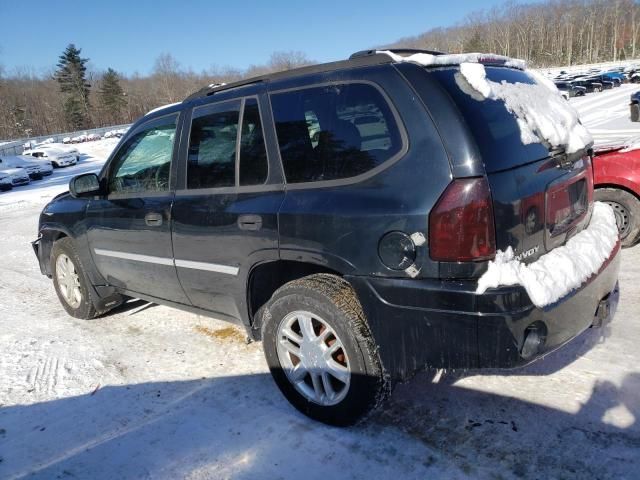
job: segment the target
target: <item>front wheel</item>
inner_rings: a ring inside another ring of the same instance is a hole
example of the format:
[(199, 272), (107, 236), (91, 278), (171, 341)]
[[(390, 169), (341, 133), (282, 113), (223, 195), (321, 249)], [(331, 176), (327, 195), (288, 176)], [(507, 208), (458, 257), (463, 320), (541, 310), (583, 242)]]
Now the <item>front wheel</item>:
[(91, 319), (97, 316), (97, 312), (91, 299), (90, 286), (79, 257), (74, 247), (72, 239), (66, 237), (56, 241), (53, 245), (51, 255), (51, 269), (55, 290), (62, 305), (69, 315), (82, 319)]
[(349, 283), (337, 276), (326, 274), (317, 274), (290, 282), (276, 291), (264, 309), (262, 333), (265, 356), (275, 382), (288, 401), (300, 411), (311, 418), (331, 425), (342, 426), (354, 424), (379, 405), (389, 393), (378, 352), (360, 304)]
[(594, 199), (608, 204), (613, 208), (619, 232), (622, 248), (633, 246), (640, 237), (640, 200), (632, 194), (624, 190), (612, 188), (604, 188), (595, 190)]

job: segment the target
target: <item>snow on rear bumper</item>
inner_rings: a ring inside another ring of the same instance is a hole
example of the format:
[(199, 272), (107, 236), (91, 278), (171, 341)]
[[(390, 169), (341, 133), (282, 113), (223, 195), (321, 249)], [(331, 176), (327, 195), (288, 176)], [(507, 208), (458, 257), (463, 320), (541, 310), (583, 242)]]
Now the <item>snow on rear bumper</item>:
[(504, 252), (499, 251), (494, 261), (490, 262), (488, 269), (478, 281), (477, 293), (481, 294), (492, 288), (504, 285), (523, 285), (533, 304), (541, 308), (552, 304), (581, 286), (593, 275), (597, 273), (609, 258), (619, 242), (618, 230), (614, 213), (610, 206), (601, 202), (596, 202), (593, 207), (592, 216), (588, 227), (567, 241), (565, 245), (553, 249), (531, 264), (524, 264), (516, 259), (513, 251), (510, 247)]
[[(522, 285), (494, 287), (483, 294), (476, 293), (476, 280), (452, 281), (425, 279), (399, 279), (349, 276), (345, 277), (356, 291), (379, 349), (383, 365), (392, 378), (402, 380), (410, 378), (416, 371), (429, 367), (438, 368), (510, 368), (524, 365), (558, 348), (590, 327), (611, 320), (617, 304), (618, 275), (620, 260), (620, 246), (618, 241), (613, 250), (598, 272), (590, 277), (583, 285), (553, 304), (543, 308), (534, 306)], [(523, 354), (527, 333), (533, 325), (544, 332), (545, 339), (532, 354)], [(596, 317), (603, 299), (610, 299), (606, 319)]]

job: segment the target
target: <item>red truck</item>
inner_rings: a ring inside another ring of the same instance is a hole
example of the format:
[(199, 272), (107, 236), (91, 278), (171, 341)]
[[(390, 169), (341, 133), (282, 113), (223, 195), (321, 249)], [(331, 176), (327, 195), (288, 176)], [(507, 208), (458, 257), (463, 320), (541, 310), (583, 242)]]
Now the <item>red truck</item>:
[(595, 146), (594, 153), (593, 167), (594, 171), (595, 200), (607, 203), (613, 207), (620, 232), (620, 236), (623, 247), (630, 247), (640, 241), (640, 137), (633, 140), (618, 144)]

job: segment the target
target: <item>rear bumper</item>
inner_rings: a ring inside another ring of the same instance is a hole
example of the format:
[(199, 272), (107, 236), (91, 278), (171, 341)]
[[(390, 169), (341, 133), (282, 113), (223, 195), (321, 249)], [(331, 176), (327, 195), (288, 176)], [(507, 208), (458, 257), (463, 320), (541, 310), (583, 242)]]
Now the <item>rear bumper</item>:
[(541, 309), (533, 305), (523, 287), (517, 286), (492, 289), (481, 295), (476, 294), (477, 280), (453, 281), (397, 279), (387, 279), (368, 277), (347, 277), (357, 292), (380, 352), (385, 369), (396, 379), (406, 379), (423, 368), (510, 368), (525, 365), (561, 346), (592, 326), (599, 326), (611, 320), (617, 307), (620, 249), (618, 244), (603, 267), (582, 286), (552, 305)]

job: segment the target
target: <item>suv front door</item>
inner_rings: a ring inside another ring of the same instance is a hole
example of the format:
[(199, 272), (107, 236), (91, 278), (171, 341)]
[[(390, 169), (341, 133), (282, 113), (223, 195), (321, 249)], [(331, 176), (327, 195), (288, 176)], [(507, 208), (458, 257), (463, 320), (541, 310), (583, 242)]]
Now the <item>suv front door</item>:
[(272, 158), (276, 142), (270, 130), (265, 131), (262, 124), (269, 105), (254, 86), (250, 96), (197, 107), (193, 109), (190, 129), (184, 128), (181, 177), (173, 209), (173, 241), (176, 265), (180, 281), (193, 305), (213, 312), (230, 320), (242, 319), (246, 308), (247, 276), (252, 265), (278, 259), (278, 239), (277, 214), (284, 197), (281, 171), (268, 162), (267, 150)]
[(189, 304), (177, 277), (173, 256), (170, 226), (171, 210), (174, 194), (171, 182), (175, 165), (172, 161), (178, 142), (178, 114), (171, 114), (150, 121), (139, 126), (120, 147), (104, 170), (102, 178), (107, 190), (107, 196), (90, 200), (87, 211), (87, 234), (90, 247), (97, 268), (108, 283), (126, 291), (150, 296), (184, 304)]

